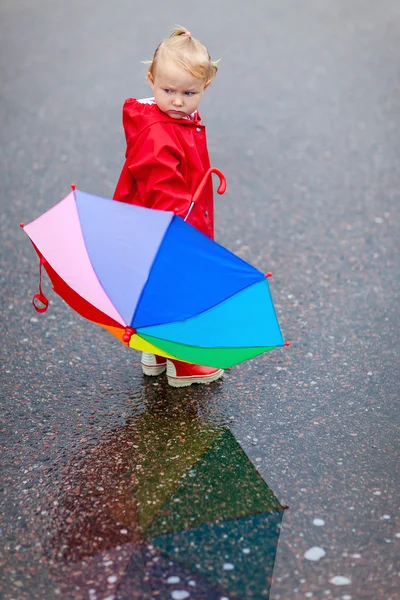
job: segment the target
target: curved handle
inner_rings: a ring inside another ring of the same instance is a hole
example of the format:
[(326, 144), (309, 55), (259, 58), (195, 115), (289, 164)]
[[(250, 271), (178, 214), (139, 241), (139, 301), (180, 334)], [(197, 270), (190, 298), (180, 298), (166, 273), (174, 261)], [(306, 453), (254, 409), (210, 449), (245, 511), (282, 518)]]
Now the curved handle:
[(220, 183), (218, 188), (217, 193), (221, 195), (226, 191), (226, 179), (223, 173), (219, 169), (211, 167), (207, 171), (204, 175), (202, 180), (193, 197), (192, 202), (195, 204), (202, 193), (207, 183), (208, 178), (213, 172), (220, 178)]
[[(40, 254), (39, 269), (39, 292), (34, 295), (32, 299), (32, 304), (37, 313), (42, 313), (46, 312), (49, 303), (48, 300), (43, 293), (42, 288), (42, 268), (46, 261), (44, 257)], [(37, 303), (40, 302), (43, 306)]]
[[(47, 311), (48, 306), (49, 302), (47, 298), (45, 297), (43, 293), (39, 292), (33, 296), (32, 303), (33, 306), (37, 313), (43, 313)], [(38, 302), (42, 303), (42, 308)]]
[(217, 189), (217, 193), (221, 195), (226, 191), (226, 179), (223, 173), (219, 169), (211, 167), (207, 170), (202, 179), (199, 186), (194, 194), (188, 211), (184, 220), (186, 222), (192, 210), (203, 191), (207, 182), (208, 177), (214, 172), (220, 178), (220, 183)]

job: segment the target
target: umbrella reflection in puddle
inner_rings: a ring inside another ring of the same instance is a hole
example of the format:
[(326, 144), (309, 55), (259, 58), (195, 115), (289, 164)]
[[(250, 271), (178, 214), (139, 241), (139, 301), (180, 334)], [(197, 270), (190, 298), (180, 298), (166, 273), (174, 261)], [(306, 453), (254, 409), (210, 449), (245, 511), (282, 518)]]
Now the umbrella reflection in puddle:
[(227, 426), (202, 417), (194, 402), (179, 403), (150, 406), (109, 439), (93, 448), (78, 464), (70, 465), (64, 477), (64, 495), (60, 498), (54, 518), (51, 544), (57, 559), (68, 565), (63, 571), (61, 588), (75, 590), (74, 597), (79, 598), (78, 589), (89, 586), (92, 600), (110, 595), (117, 599), (163, 597), (187, 598), (268, 598), (284, 507), (278, 501), (251, 462)]

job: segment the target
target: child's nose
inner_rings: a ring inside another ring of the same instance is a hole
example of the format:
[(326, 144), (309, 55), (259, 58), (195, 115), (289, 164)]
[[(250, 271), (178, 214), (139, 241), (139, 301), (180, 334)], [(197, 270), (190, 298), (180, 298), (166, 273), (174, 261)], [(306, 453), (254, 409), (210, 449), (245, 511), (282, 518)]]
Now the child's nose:
[(173, 104), (178, 107), (182, 107), (183, 105), (183, 100), (178, 96), (176, 96), (173, 101)]

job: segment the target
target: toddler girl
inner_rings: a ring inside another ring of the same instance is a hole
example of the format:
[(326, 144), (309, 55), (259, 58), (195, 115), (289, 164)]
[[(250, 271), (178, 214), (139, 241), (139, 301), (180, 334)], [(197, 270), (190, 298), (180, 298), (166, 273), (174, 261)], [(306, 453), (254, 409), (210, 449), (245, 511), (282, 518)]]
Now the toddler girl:
[[(207, 147), (205, 129), (197, 109), (203, 94), (216, 75), (217, 66), (211, 59), (207, 49), (184, 28), (178, 27), (173, 30), (170, 36), (159, 44), (149, 67), (148, 78), (154, 97), (147, 100), (127, 99), (123, 108), (123, 123), (127, 142), (126, 159), (114, 195), (115, 200), (151, 208), (171, 211), (185, 219), (188, 214), (194, 194), (210, 165)], [(141, 362), (144, 375), (158, 375), (166, 370), (169, 384), (175, 387), (189, 386), (193, 383), (209, 383), (223, 376), (223, 370), (191, 364), (143, 352)], [(211, 238), (214, 238), (214, 219), (212, 183), (210, 179), (187, 220), (195, 227)]]

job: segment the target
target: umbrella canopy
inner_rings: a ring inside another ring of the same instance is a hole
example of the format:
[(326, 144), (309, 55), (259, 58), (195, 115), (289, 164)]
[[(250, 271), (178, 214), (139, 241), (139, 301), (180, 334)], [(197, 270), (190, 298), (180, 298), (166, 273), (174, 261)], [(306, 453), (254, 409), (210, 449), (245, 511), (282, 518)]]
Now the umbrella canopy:
[(53, 288), (73, 309), (86, 318), (102, 326), (128, 346), (167, 357), (218, 368), (226, 368), (284, 344), (265, 275), (170, 212), (154, 210), (122, 203), (74, 189), (67, 197), (34, 221), (23, 227), (33, 244), (53, 284)]

